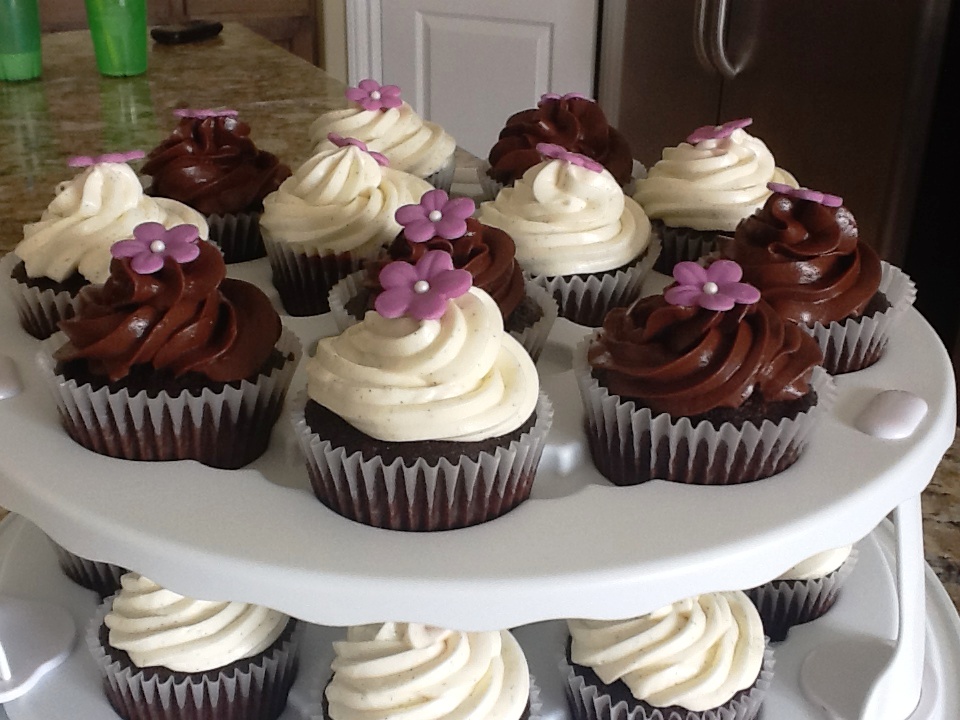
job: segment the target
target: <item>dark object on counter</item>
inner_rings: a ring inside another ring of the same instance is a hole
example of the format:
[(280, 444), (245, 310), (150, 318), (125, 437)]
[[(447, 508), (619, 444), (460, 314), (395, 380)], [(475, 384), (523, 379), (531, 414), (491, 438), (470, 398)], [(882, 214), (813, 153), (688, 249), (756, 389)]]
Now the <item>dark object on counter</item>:
[(196, 42), (216, 37), (223, 30), (223, 24), (217, 21), (201, 20), (192, 20), (182, 24), (168, 25), (155, 27), (150, 30), (151, 36), (156, 42), (167, 45), (175, 45)]

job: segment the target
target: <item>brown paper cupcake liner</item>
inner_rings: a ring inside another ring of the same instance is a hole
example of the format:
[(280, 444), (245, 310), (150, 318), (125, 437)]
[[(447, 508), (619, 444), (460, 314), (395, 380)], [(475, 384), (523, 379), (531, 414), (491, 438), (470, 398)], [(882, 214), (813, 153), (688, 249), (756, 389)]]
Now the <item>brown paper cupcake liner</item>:
[(753, 720), (758, 717), (762, 703), (772, 683), (775, 662), (773, 650), (766, 645), (759, 675), (753, 686), (737, 693), (730, 701), (717, 708), (703, 711), (692, 711), (679, 708), (656, 708), (639, 700), (632, 706), (624, 700), (615, 703), (605, 688), (590, 684), (564, 658), (561, 662), (560, 669), (565, 681), (565, 692), (574, 720)]
[(450, 530), (486, 522), (507, 513), (529, 497), (548, 432), (552, 423), (553, 409), (549, 398), (541, 392), (536, 407), (536, 420), (532, 428), (508, 445), (491, 452), (481, 451), (475, 460), (464, 455), (454, 459), (442, 458), (432, 465), (422, 458), (406, 460), (400, 458), (388, 463), (379, 457), (364, 459), (359, 451), (351, 454), (311, 431), (304, 414), (307, 397), (304, 391), (294, 400), (291, 416), (295, 432), (307, 461), (308, 472), (315, 495), (324, 505), (343, 516), (367, 525), (397, 530), (416, 531)]
[(651, 233), (649, 245), (643, 255), (632, 265), (615, 271), (583, 277), (575, 275), (569, 276), (524, 275), (551, 293), (557, 304), (559, 315), (573, 322), (591, 327), (599, 327), (608, 311), (614, 308), (629, 305), (640, 295), (642, 282), (652, 268), (660, 251), (659, 237)]
[(51, 539), (50, 540), (55, 550), (59, 566), (65, 575), (73, 582), (83, 587), (95, 591), (102, 599), (115, 593), (120, 587), (120, 578), (128, 571), (119, 566), (103, 562), (88, 560), (71, 552)]
[(599, 471), (616, 485), (634, 485), (654, 479), (693, 484), (728, 485), (755, 481), (781, 472), (798, 459), (817, 420), (832, 404), (836, 389), (832, 378), (819, 366), (814, 368), (810, 386), (817, 394), (817, 403), (806, 411), (778, 421), (764, 420), (760, 427), (750, 421), (738, 426), (725, 422), (717, 429), (706, 419), (694, 426), (688, 418), (673, 418), (665, 413), (658, 414), (612, 394), (593, 377), (586, 357), (588, 346), (594, 336), (588, 336), (576, 348), (573, 358), (573, 368), (580, 390), (586, 417), (586, 430), (592, 458)]
[(299, 645), (303, 634), (303, 626), (298, 622), (290, 637), (228, 672), (224, 670), (190, 674), (180, 681), (171, 676), (161, 680), (149, 668), (143, 669), (113, 659), (101, 643), (100, 629), (113, 601), (110, 597), (98, 609), (87, 628), (86, 642), (103, 680), (103, 689), (114, 710), (125, 720), (182, 720), (186, 718), (209, 720), (276, 720), (284, 709), (288, 694), (297, 674)]
[(272, 240), (268, 235), (264, 235), (264, 242), (271, 266), (273, 283), (279, 294), (285, 311), (292, 316), (318, 315), (330, 311), (328, 297), (331, 289), (342, 279), (362, 268), (364, 259), (350, 252), (307, 255), (295, 251), (283, 242)]
[(206, 216), (209, 232), (209, 240), (218, 245), (222, 251), (225, 263), (229, 264), (243, 262), (260, 258), (266, 255), (259, 225), (260, 212), (248, 212), (244, 213), (216, 214)]
[(443, 164), (440, 169), (424, 178), (425, 181), (437, 189), (442, 189), (449, 194), (454, 179), (456, 168), (456, 159), (455, 154), (451, 154), (449, 158)]
[(38, 365), (56, 403), (61, 421), (70, 436), (81, 445), (100, 454), (131, 460), (168, 460), (193, 459), (212, 467), (235, 469), (250, 463), (266, 450), (272, 427), (280, 414), (287, 389), (301, 353), (301, 344), (293, 332), (285, 327), (275, 348), (287, 359), (281, 366), (259, 375), (254, 383), (244, 379), (236, 386), (228, 384), (218, 391), (204, 388), (197, 395), (185, 389), (176, 396), (163, 391), (151, 398), (144, 391), (133, 395), (125, 389), (111, 392), (107, 386), (94, 390), (89, 383), (81, 384), (56, 372), (52, 353), (65, 342), (62, 335), (56, 335), (45, 341), (38, 355)]
[(840, 374), (864, 369), (878, 361), (886, 347), (891, 330), (899, 319), (914, 302), (916, 295), (916, 288), (911, 278), (899, 268), (882, 260), (881, 267), (882, 271), (879, 291), (887, 297), (890, 307), (869, 317), (849, 319), (842, 323), (834, 322), (827, 326), (819, 323), (812, 327), (800, 326), (816, 339), (824, 355), (824, 367), (832, 374)]
[(775, 642), (785, 640), (791, 627), (812, 621), (822, 616), (833, 607), (845, 582), (855, 566), (858, 553), (855, 547), (846, 560), (838, 569), (823, 577), (806, 580), (775, 580), (744, 592), (757, 608), (762, 620), (765, 633)]
[(25, 331), (37, 339), (44, 340), (59, 330), (58, 325), (60, 320), (72, 317), (75, 313), (79, 296), (64, 290), (56, 292), (51, 289), (41, 290), (14, 279), (11, 274), (21, 260), (11, 251), (0, 260), (0, 279), (15, 307), (21, 324)]
[(717, 249), (717, 238), (725, 233), (721, 231), (701, 231), (690, 228), (680, 228), (667, 226), (660, 220), (652, 220), (653, 230), (661, 239), (662, 247), (660, 254), (653, 269), (667, 275), (671, 275), (675, 264), (682, 261), (696, 261)]

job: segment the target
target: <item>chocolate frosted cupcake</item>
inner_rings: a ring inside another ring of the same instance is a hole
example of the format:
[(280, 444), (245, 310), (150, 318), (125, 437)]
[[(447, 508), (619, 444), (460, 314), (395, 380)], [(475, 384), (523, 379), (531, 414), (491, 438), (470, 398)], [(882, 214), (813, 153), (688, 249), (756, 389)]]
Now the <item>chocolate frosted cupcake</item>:
[(874, 250), (860, 239), (855, 219), (838, 196), (771, 183), (769, 187), (773, 193), (763, 207), (740, 224), (734, 236), (720, 239), (721, 254), (742, 265), (745, 279), (760, 289), (764, 297), (784, 319), (797, 323), (815, 337), (824, 355), (824, 367), (833, 374), (856, 371), (872, 365), (881, 357), (894, 323), (912, 303), (915, 297), (915, 286), (900, 269), (881, 261)]
[(385, 290), (375, 300), (376, 311), (335, 337), (321, 339), (307, 366), (307, 397), (296, 403), (293, 420), (317, 498), (339, 514), (369, 525), (400, 530), (445, 530), (477, 524), (505, 514), (529, 496), (552, 417), (551, 403), (539, 390), (538, 375), (529, 354), (503, 330), (502, 316), (495, 302), (482, 290), (470, 287), (470, 273), (453, 268), (450, 255), (438, 250), (428, 252), (414, 265), (399, 261), (387, 265), (379, 276)]
[(423, 194), (432, 189), (428, 183), (412, 175), (392, 169), (384, 156), (370, 150), (359, 140), (332, 135), (333, 149), (321, 151), (308, 160), (273, 193), (266, 198), (261, 224), (272, 269), (273, 281), (287, 313), (299, 316), (320, 314), (329, 311), (328, 296), (331, 288), (340, 280), (361, 268), (365, 261), (377, 256), (385, 245), (394, 239), (401, 228), (394, 216), (400, 206), (418, 202)]
[(172, 592), (135, 573), (124, 574), (120, 591), (101, 606), (89, 625), (86, 642), (103, 680), (103, 689), (113, 709), (125, 720), (180, 720), (187, 717), (214, 720), (275, 720), (282, 713), (297, 672), (300, 635), (297, 621), (268, 608), (244, 603), (197, 600)]
[(740, 221), (761, 207), (770, 194), (766, 184), (771, 181), (796, 186), (796, 181), (791, 174), (777, 167), (772, 154), (764, 143), (744, 130), (753, 122), (747, 118), (731, 121), (720, 126), (705, 126), (697, 129), (680, 146), (664, 149), (662, 158), (649, 171), (646, 178), (638, 180), (634, 197), (653, 222), (654, 232), (660, 236), (663, 247), (655, 269), (668, 275), (677, 262), (697, 259), (714, 251), (718, 236), (732, 233)]
[(419, 204), (400, 207), (396, 217), (405, 228), (376, 260), (368, 262), (364, 271), (342, 281), (330, 293), (331, 310), (341, 330), (362, 319), (365, 312), (374, 308), (374, 299), (382, 290), (379, 278), (380, 271), (392, 261), (401, 260), (415, 265), (430, 250), (440, 250), (451, 254), (454, 267), (470, 271), (474, 286), (486, 291), (497, 304), (504, 319), (504, 328), (522, 344), (534, 360), (538, 358), (557, 315), (557, 307), (552, 297), (538, 285), (525, 280), (515, 257), (516, 247), (511, 237), (501, 230), (483, 224), (471, 217), (476, 208), (473, 200), (466, 198), (450, 200), (443, 190), (433, 190), (424, 195)]
[(197, 240), (195, 227), (182, 225), (167, 231), (154, 222), (136, 228), (135, 239), (114, 244), (110, 276), (102, 286), (92, 286), (82, 291), (77, 316), (60, 324), (67, 342), (58, 335), (48, 341), (52, 357), (44, 357), (41, 365), (68, 434), (81, 445), (101, 454), (136, 460), (194, 459), (213, 467), (238, 468), (252, 461), (265, 450), (301, 349), (297, 337), (284, 329), (268, 298), (254, 285), (225, 277), (226, 268), (220, 253), (213, 244)]
[(785, 323), (753, 287), (739, 282), (741, 272), (734, 262), (720, 260), (706, 269), (692, 262), (679, 263), (674, 270), (675, 283), (661, 295), (648, 297), (608, 313), (602, 329), (584, 341), (574, 355), (574, 368), (586, 412), (587, 433), (593, 461), (602, 474), (617, 485), (634, 485), (654, 478), (694, 484), (731, 484), (753, 481), (778, 473), (793, 464), (803, 451), (810, 431), (832, 394), (832, 381), (819, 365), (822, 356), (814, 340), (793, 323)]
[(558, 146), (541, 144), (538, 148), (543, 160), (527, 171), (514, 187), (501, 190), (495, 200), (481, 204), (479, 215), (480, 222), (502, 229), (512, 237), (517, 246), (517, 260), (531, 279), (552, 294), (558, 305), (560, 316), (584, 325), (598, 326), (609, 309), (630, 304), (639, 294), (643, 279), (653, 265), (659, 245), (651, 236), (649, 221), (640, 206), (624, 194), (611, 174), (593, 160), (564, 150)]
[(147, 191), (150, 195), (178, 200), (206, 215), (212, 239), (222, 248), (226, 263), (240, 262), (265, 256), (259, 229), (259, 219), (265, 196), (278, 188), (281, 182), (291, 174), (290, 168), (282, 163), (271, 153), (258, 149), (249, 136), (251, 127), (237, 118), (237, 111), (180, 109), (174, 112), (181, 120), (171, 135), (150, 152), (141, 172), (152, 177)]
[(542, 159), (536, 146), (542, 143), (555, 144), (571, 152), (581, 154), (599, 163), (608, 170), (621, 187), (626, 187), (631, 181), (633, 159), (629, 144), (624, 136), (610, 125), (598, 103), (574, 92), (563, 96), (549, 93), (542, 96), (536, 108), (524, 110), (509, 117), (488, 157), (489, 166), (479, 177), (489, 200), (493, 200), (502, 187), (511, 186)]
[(143, 222), (156, 222), (168, 227), (186, 223), (196, 226), (200, 238), (207, 238), (207, 224), (199, 213), (177, 201), (145, 196), (137, 175), (126, 163), (144, 156), (142, 152), (132, 151), (92, 157), (83, 156), (71, 158), (69, 166), (84, 168), (76, 177), (59, 185), (54, 199), (44, 211), (39, 221), (25, 226), (23, 240), (0, 263), (0, 278), (13, 301), (24, 329), (38, 339), (45, 339), (56, 331), (59, 320), (70, 317), (75, 313), (79, 291), (88, 284), (101, 284), (108, 278), (111, 259), (110, 248), (113, 243), (130, 237), (135, 227)]
[(773, 653), (767, 647), (759, 614), (743, 593), (735, 591), (704, 594), (668, 605), (638, 618), (614, 621), (568, 620), (571, 639), (561, 668), (566, 682), (567, 698), (575, 720), (752, 720), (759, 716), (762, 702), (773, 678)]

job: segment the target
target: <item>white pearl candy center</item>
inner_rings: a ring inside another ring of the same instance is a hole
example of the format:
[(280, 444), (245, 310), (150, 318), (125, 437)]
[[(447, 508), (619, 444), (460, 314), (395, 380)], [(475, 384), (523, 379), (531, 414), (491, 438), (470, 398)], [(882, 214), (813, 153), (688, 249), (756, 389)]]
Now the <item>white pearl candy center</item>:
[(719, 290), (718, 286), (715, 282), (708, 281), (703, 285), (702, 290), (705, 294), (711, 295), (715, 295)]
[(150, 243), (149, 248), (151, 252), (156, 253), (162, 253), (166, 248), (165, 243), (161, 240), (155, 240)]
[(370, 98), (374, 100), (380, 100), (381, 98), (381, 94), (379, 91), (375, 90), (370, 93)]
[(429, 283), (425, 280), (419, 280), (413, 285), (413, 289), (415, 293), (419, 294), (423, 294), (427, 292), (430, 288)]
[(441, 220), (443, 216), (440, 210), (432, 210), (428, 215), (428, 219), (432, 222), (437, 222)]

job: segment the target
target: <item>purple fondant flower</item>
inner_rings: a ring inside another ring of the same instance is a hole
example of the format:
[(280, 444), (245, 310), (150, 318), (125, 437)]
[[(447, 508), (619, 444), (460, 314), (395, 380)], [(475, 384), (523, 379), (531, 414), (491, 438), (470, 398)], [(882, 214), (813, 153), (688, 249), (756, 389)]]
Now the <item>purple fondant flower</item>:
[(139, 274), (144, 275), (154, 273), (163, 267), (165, 258), (169, 257), (181, 264), (189, 262), (197, 258), (200, 252), (198, 244), (199, 234), (196, 226), (187, 224), (178, 225), (168, 229), (158, 222), (145, 222), (136, 226), (133, 232), (134, 238), (114, 243), (110, 249), (113, 258), (131, 258), (130, 267)]
[(67, 163), (69, 167), (85, 167), (102, 163), (123, 163), (144, 158), (146, 154), (140, 150), (132, 150), (124, 152), (109, 153), (97, 156), (75, 156), (68, 159)]
[(554, 101), (576, 99), (583, 99), (591, 102), (595, 102), (593, 99), (589, 98), (582, 94), (574, 92), (570, 93), (567, 93), (562, 96), (556, 93), (546, 93), (542, 95), (538, 104), (538, 105), (548, 101)]
[(440, 250), (430, 250), (413, 265), (403, 261), (394, 261), (385, 266), (379, 274), (379, 281), (384, 290), (375, 299), (375, 310), (385, 318), (395, 318), (405, 315), (420, 320), (441, 318), (446, 310), (448, 300), (459, 297), (468, 291), (472, 284), (472, 277), (469, 271), (454, 268), (450, 254)]
[(395, 213), (395, 220), (404, 227), (403, 234), (411, 242), (418, 243), (425, 242), (437, 236), (450, 241), (463, 236), (467, 228), (466, 221), (474, 212), (476, 208), (475, 202), (469, 198), (450, 199), (445, 191), (436, 188), (424, 194), (418, 204), (401, 206)]
[(382, 110), (399, 107), (402, 103), (399, 86), (393, 85), (386, 85), (382, 86), (375, 80), (369, 78), (359, 81), (357, 88), (349, 87), (345, 94), (348, 99), (359, 104), (365, 110), (371, 111)]
[(811, 201), (832, 208), (836, 208), (841, 206), (843, 202), (842, 198), (838, 196), (806, 188), (795, 188), (782, 183), (768, 182), (767, 187), (771, 192), (785, 195), (792, 198)]
[(705, 269), (695, 262), (685, 261), (676, 264), (673, 269), (674, 285), (664, 291), (664, 298), (669, 304), (687, 306), (698, 306), (711, 311), (724, 311), (733, 308), (734, 304), (751, 304), (760, 300), (760, 293), (758, 289), (746, 283), (739, 282), (742, 276), (742, 269), (737, 263), (729, 260), (717, 260)]
[(228, 117), (235, 117), (239, 114), (237, 110), (231, 109), (205, 109), (179, 108), (172, 111), (176, 117), (198, 119), (202, 120), (207, 118)]
[(559, 145), (550, 143), (539, 143), (535, 146), (537, 151), (542, 157), (560, 160), (599, 173), (604, 170), (603, 165), (584, 155), (572, 152)]
[(733, 120), (718, 126), (707, 125), (698, 128), (687, 137), (687, 143), (696, 144), (704, 140), (711, 139), (721, 139), (731, 136), (735, 130), (744, 128), (752, 124), (752, 118), (745, 118), (741, 119)]
[(389, 160), (383, 154), (369, 150), (365, 143), (355, 138), (346, 138), (332, 132), (327, 135), (328, 140), (336, 146), (341, 148), (349, 146), (354, 146), (358, 148), (362, 151), (368, 154), (381, 166), (389, 166)]

